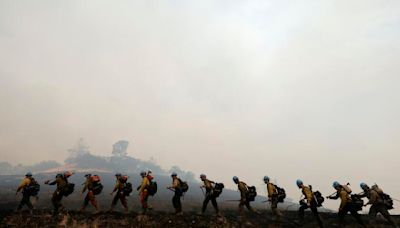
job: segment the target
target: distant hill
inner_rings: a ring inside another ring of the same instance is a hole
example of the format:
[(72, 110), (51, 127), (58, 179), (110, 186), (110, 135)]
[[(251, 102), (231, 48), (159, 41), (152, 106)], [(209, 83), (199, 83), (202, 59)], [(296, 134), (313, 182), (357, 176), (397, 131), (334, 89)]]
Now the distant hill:
[(90, 153), (86, 153), (67, 158), (64, 164), (61, 164), (55, 161), (45, 161), (31, 165), (23, 165), (19, 164), (14, 166), (6, 162), (0, 162), (0, 175), (23, 175), (27, 172), (40, 173), (55, 173), (70, 170), (77, 172), (91, 172), (93, 171), (115, 173), (115, 172), (128, 173), (138, 173), (143, 170), (146, 171), (150, 170), (157, 175), (168, 175), (173, 171), (178, 173), (182, 178), (195, 181), (194, 173), (181, 170), (177, 165), (168, 170), (164, 170), (158, 165), (151, 161), (144, 161), (128, 156), (115, 156), (105, 157), (94, 155)]
[(32, 172), (37, 173), (45, 171), (45, 170), (54, 169), (63, 165), (55, 161), (43, 161), (41, 162), (36, 164), (30, 165), (23, 165), (19, 164), (14, 166), (7, 162), (0, 162), (0, 175), (14, 175), (16, 174), (20, 175), (24, 174), (29, 171)]

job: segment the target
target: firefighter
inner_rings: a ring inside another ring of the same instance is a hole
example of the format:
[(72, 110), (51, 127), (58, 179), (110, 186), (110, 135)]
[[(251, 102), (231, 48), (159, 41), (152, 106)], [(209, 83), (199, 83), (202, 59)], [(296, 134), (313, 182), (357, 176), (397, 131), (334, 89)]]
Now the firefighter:
[(361, 182), (360, 186), (364, 193), (360, 195), (361, 198), (366, 197), (370, 200), (363, 206), (371, 205), (369, 212), (369, 216), (371, 220), (375, 220), (378, 213), (382, 214), (382, 215), (392, 226), (397, 227), (399, 227), (397, 225), (391, 216), (386, 206), (382, 197), (383, 191), (376, 186), (371, 188), (366, 184)]
[(271, 206), (271, 211), (274, 216), (279, 220), (282, 216), (282, 213), (279, 211), (278, 206), (278, 193), (277, 189), (273, 183), (271, 181), (270, 183), (270, 178), (268, 176), (264, 176), (263, 181), (264, 179), (264, 183), (267, 185), (268, 201), (270, 202)]
[(150, 182), (149, 177), (148, 179), (147, 174), (145, 171), (141, 171), (140, 174), (140, 175), (142, 179), (141, 185), (139, 187), (139, 196), (142, 207), (142, 212), (144, 215), (147, 211), (148, 207), (148, 199), (149, 195), (147, 187), (149, 186)]
[(323, 228), (323, 223), (321, 218), (318, 212), (318, 204), (310, 187), (304, 185), (302, 180), (298, 179), (296, 182), (297, 187), (302, 190), (301, 191), (305, 198), (303, 198), (305, 199), (300, 201), (300, 206), (298, 212), (298, 216), (301, 224), (304, 220), (304, 211), (309, 208), (312, 212), (314, 216), (317, 220), (319, 227)]
[(79, 211), (83, 212), (89, 203), (89, 201), (96, 210), (96, 212), (99, 212), (97, 203), (93, 189), (94, 185), (94, 181), (91, 174), (86, 174), (85, 176), (86, 180), (84, 184), (83, 183), (84, 187), (82, 190), (82, 194), (84, 194), (87, 190), (87, 193), (84, 199), (84, 202), (82, 206)]
[(172, 184), (166, 188), (174, 191), (174, 195), (172, 199), (172, 203), (175, 210), (175, 214), (178, 215), (183, 215), (181, 200), (183, 193), (181, 189), (181, 184), (177, 175), (177, 173), (173, 172), (171, 175), (172, 180)]
[(199, 187), (206, 189), (205, 190), (205, 198), (203, 202), (202, 210), (202, 214), (204, 214), (206, 210), (208, 204), (210, 200), (211, 202), (217, 215), (219, 215), (219, 210), (215, 195), (213, 193), (214, 188), (213, 186), (214, 182), (207, 179), (206, 175), (205, 174), (201, 174), (200, 177), (201, 181), (203, 181), (203, 185)]
[(257, 213), (259, 213), (253, 209), (250, 204), (250, 201), (248, 197), (248, 188), (245, 182), (239, 181), (239, 179), (236, 175), (232, 178), (234, 183), (238, 186), (238, 189), (240, 193), (241, 198), (240, 199), (239, 208), (239, 212), (242, 216), (243, 212), (243, 208), (245, 205), (247, 209), (252, 212)]
[(20, 192), (22, 191), (22, 194), (23, 196), (18, 206), (17, 211), (20, 211), (25, 204), (29, 209), (29, 210), (31, 214), (33, 210), (33, 206), (30, 200), (31, 194), (29, 191), (29, 186), (31, 186), (31, 183), (33, 179), (32, 174), (33, 173), (29, 172), (27, 173), (26, 173), (25, 177), (21, 182), (16, 192), (16, 195)]
[(339, 216), (339, 221), (342, 225), (344, 222), (344, 218), (346, 214), (350, 212), (351, 214), (357, 221), (361, 226), (366, 227), (363, 221), (357, 211), (357, 210), (352, 202), (352, 200), (350, 194), (345, 188), (344, 186), (339, 183), (340, 182), (334, 181), (332, 187), (337, 191), (335, 196), (330, 196), (327, 198), (332, 199), (339, 199), (340, 197), (341, 202), (339, 207), (338, 218)]
[(64, 191), (65, 191), (68, 185), (68, 178), (74, 173), (70, 172), (66, 172), (63, 174), (57, 174), (54, 181), (47, 180), (44, 184), (51, 185), (56, 185), (56, 189), (53, 194), (51, 199), (53, 206), (54, 210), (53, 211), (53, 215), (57, 215), (60, 209), (64, 209), (65, 208), (62, 204), (61, 202), (64, 195)]
[(112, 195), (116, 192), (112, 202), (111, 207), (108, 212), (112, 212), (114, 209), (118, 201), (119, 200), (124, 208), (126, 213), (129, 212), (128, 204), (127, 203), (126, 196), (124, 191), (124, 187), (128, 177), (126, 176), (122, 176), (122, 174), (120, 173), (116, 173), (115, 178), (116, 176), (116, 183), (113, 190), (110, 194), (111, 195)]

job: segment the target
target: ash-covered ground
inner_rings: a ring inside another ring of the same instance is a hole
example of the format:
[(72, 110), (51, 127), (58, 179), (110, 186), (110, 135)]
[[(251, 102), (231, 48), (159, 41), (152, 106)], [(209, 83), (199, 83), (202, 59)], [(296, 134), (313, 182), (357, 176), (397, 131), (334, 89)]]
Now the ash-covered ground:
[[(284, 211), (284, 217), (279, 221), (275, 220), (267, 210), (261, 211), (259, 215), (247, 213), (243, 216), (238, 216), (237, 210), (223, 210), (221, 216), (217, 216), (210, 213), (203, 216), (199, 215), (194, 211), (185, 212), (183, 216), (177, 216), (167, 212), (159, 211), (152, 211), (145, 215), (142, 215), (134, 212), (126, 213), (116, 212), (110, 213), (102, 212), (95, 214), (91, 212), (80, 213), (76, 211), (65, 211), (56, 216), (52, 216), (50, 210), (37, 210), (31, 215), (28, 211), (16, 212), (4, 209), (1, 213), (0, 227), (225, 227), (229, 228), (240, 227), (316, 227), (318, 226), (311, 214), (307, 213), (306, 218), (303, 224), (296, 223), (296, 211)], [(338, 226), (336, 214), (332, 213), (322, 213), (321, 215), (324, 221), (325, 227), (359, 227), (354, 219), (350, 215), (345, 219), (346, 226)], [(379, 218), (374, 224), (369, 224), (368, 227), (391, 227), (383, 219)], [(400, 216), (395, 216), (396, 221), (400, 223)], [(363, 216), (364, 221), (368, 222), (367, 216)]]

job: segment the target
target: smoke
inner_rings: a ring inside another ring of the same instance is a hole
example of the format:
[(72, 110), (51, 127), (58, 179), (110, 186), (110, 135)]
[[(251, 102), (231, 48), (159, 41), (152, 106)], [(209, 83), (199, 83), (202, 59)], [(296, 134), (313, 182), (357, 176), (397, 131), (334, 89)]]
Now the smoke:
[(293, 2), (285, 1), (189, 1), (181, 2), (117, 1), (73, 1), (57, 2), (49, 1), (0, 1), (0, 104), (0, 154), (3, 160), (15, 163), (28, 163), (51, 159), (61, 162), (68, 154), (67, 150), (79, 135), (85, 137), (96, 154), (104, 156), (110, 154), (110, 145), (121, 138), (136, 143), (129, 147), (128, 155), (135, 150), (135, 158), (145, 160), (155, 156), (165, 170), (177, 163), (183, 169), (217, 178), (232, 188), (231, 176), (237, 175), (247, 182), (257, 184), (265, 174), (278, 179), (281, 186), (288, 186), (288, 195), (297, 195), (298, 191), (293, 182), (299, 178), (325, 192), (331, 192), (330, 182), (338, 180), (356, 185), (360, 181), (381, 183), (387, 192), (394, 192), (400, 187), (387, 175), (397, 173), (400, 145), (397, 139), (400, 132), (398, 76), (400, 3), (396, 1), (379, 2), (373, 1), (332, 2), (312, 1)]

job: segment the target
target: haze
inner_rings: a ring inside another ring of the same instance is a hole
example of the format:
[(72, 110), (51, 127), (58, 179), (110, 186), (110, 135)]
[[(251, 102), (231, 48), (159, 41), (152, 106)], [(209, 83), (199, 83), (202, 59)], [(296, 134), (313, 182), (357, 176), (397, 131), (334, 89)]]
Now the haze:
[[(394, 197), (400, 197), (398, 170), (400, 158), (400, 92), (399, 88), (400, 30), (400, 1), (379, 1), (231, 1), (28, 1), (0, 0), (0, 161), (29, 164), (45, 160), (63, 161), (68, 155), (67, 151), (81, 137), (85, 138), (94, 154), (109, 155), (115, 142), (121, 139), (130, 140), (129, 155), (148, 161), (152, 156), (162, 166), (166, 168), (176, 165), (199, 174), (206, 173), (210, 178), (225, 182), (230, 187), (234, 187), (231, 178), (234, 174), (265, 191), (261, 181), (266, 173), (284, 187), (295, 201), (300, 194), (294, 183), (298, 177), (327, 194), (333, 191), (331, 181), (351, 182), (357, 192), (359, 182), (377, 183)], [(336, 210), (339, 201), (327, 204)]]

